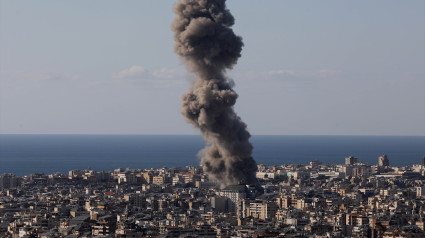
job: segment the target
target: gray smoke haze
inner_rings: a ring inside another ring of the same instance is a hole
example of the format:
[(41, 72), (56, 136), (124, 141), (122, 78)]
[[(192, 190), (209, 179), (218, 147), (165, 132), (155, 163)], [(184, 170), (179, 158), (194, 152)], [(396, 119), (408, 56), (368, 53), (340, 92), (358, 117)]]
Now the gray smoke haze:
[(180, 0), (174, 7), (176, 17), (172, 24), (172, 29), (175, 34), (175, 52), (186, 62), (188, 71), (196, 73), (197, 80), (182, 98), (182, 113), (188, 122), (199, 129), (207, 143), (206, 147), (200, 152), (203, 168), (210, 178), (219, 182), (222, 187), (236, 183), (256, 184), (255, 172), (257, 171), (257, 164), (251, 156), (253, 147), (249, 141), (250, 135), (246, 129), (246, 125), (236, 114), (233, 109), (238, 95), (232, 89), (232, 81), (225, 76), (225, 71), (232, 68), (240, 57), (243, 44), (241, 37), (235, 35), (231, 27), (234, 23), (234, 18), (226, 8), (225, 0)]

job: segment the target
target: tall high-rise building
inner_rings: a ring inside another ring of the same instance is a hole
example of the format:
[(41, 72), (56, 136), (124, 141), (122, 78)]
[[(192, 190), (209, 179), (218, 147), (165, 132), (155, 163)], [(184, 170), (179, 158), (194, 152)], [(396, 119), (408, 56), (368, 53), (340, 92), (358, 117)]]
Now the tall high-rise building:
[(425, 166), (425, 157), (423, 157), (422, 160), (422, 166)]
[(353, 156), (348, 156), (350, 157), (346, 157), (345, 160), (345, 164), (348, 165), (353, 165), (357, 163), (358, 161), (358, 159)]
[(18, 187), (21, 183), (21, 178), (12, 174), (2, 174), (4, 175), (0, 175), (0, 188), (6, 189), (10, 188), (14, 188)]
[(382, 155), (378, 158), (378, 166), (380, 167), (384, 167), (389, 166), (389, 160), (386, 154)]
[(242, 199), (245, 199), (247, 195), (247, 187), (244, 185), (230, 185), (223, 189), (219, 192), (219, 195), (228, 198), (227, 203), (227, 207), (228, 211), (233, 212), (237, 212), (239, 215), (240, 211), (241, 207), (240, 207)]

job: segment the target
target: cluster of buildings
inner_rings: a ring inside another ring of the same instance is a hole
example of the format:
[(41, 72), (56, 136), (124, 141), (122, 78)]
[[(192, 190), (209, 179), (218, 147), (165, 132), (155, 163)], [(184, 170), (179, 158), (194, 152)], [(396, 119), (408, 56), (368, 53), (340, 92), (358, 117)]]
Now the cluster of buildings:
[(377, 165), (362, 163), (352, 156), (346, 158), (344, 164), (336, 165), (323, 164), (319, 161), (313, 161), (308, 165), (288, 165), (274, 166), (258, 165), (257, 177), (260, 184), (250, 185), (232, 185), (222, 189), (208, 178), (199, 166), (188, 166), (184, 168), (140, 169), (116, 169), (112, 171), (72, 170), (66, 175), (58, 173), (49, 175), (37, 174), (21, 177), (10, 174), (0, 175), (0, 237), (36, 237), (40, 238), (61, 237), (425, 237), (425, 159), (418, 165), (397, 167), (390, 166), (388, 156), (379, 156)]

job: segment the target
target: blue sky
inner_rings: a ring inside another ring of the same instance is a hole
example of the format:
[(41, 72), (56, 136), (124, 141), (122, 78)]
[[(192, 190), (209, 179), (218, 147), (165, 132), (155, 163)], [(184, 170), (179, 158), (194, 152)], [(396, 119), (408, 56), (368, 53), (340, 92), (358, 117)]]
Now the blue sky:
[[(322, 135), (425, 135), (425, 2), (421, 0), (397, 1), (386, 0), (370, 1), (290, 1), (270, 0), (266, 1), (234, 0), (226, 4), (236, 19), (234, 31), (242, 37), (245, 45), (239, 62), (229, 74), (236, 84), (235, 89), (239, 95), (235, 110), (247, 124), (251, 134)], [(173, 51), (174, 40), (170, 25), (174, 17), (172, 7), (175, 1), (164, 0), (130, 1), (19, 1), (5, 0), (0, 2), (0, 133), (155, 134), (198, 134), (197, 130), (188, 125), (179, 113), (181, 96), (189, 87), (193, 75), (186, 74), (184, 66)]]

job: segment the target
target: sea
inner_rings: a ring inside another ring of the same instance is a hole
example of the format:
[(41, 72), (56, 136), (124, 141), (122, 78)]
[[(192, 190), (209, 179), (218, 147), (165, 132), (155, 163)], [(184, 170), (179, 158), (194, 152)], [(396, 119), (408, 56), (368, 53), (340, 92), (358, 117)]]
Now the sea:
[[(201, 136), (193, 135), (22, 135), (0, 134), (0, 174), (7, 173), (23, 176), (35, 173), (51, 174), (57, 172), (67, 174), (69, 170), (81, 169), (108, 170), (119, 168), (143, 168), (181, 167), (200, 164), (199, 151), (206, 145)], [(380, 155), (387, 154), (391, 165), (398, 166), (420, 164), (425, 154), (425, 136), (329, 136), (253, 135), (250, 140), (253, 145), (253, 156), (258, 164), (274, 165), (291, 164), (307, 164), (315, 159), (328, 164), (343, 164), (347, 156), (355, 156), (361, 162), (376, 164)]]

